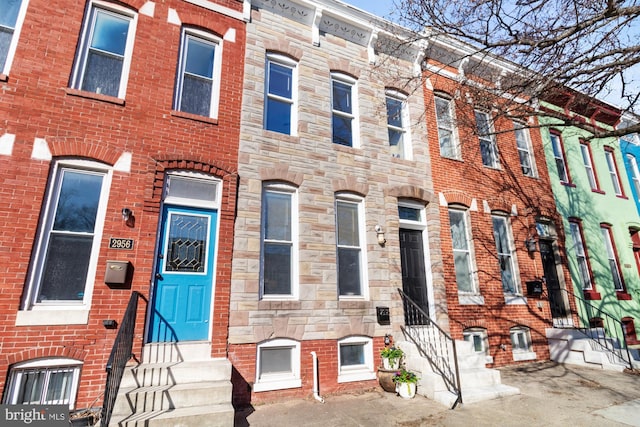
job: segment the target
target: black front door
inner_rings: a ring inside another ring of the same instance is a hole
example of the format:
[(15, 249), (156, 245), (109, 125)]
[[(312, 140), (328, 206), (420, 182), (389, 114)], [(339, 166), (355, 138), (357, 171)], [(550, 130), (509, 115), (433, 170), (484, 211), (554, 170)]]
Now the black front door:
[(400, 229), (400, 243), (402, 270), (402, 274), (403, 292), (411, 299), (427, 314), (429, 314), (426, 275), (425, 270), (424, 253), (422, 231), (405, 229)]
[(553, 318), (566, 318), (569, 312), (558, 277), (554, 253), (553, 251), (552, 242), (540, 239), (539, 243), (545, 279), (548, 295), (551, 312)]

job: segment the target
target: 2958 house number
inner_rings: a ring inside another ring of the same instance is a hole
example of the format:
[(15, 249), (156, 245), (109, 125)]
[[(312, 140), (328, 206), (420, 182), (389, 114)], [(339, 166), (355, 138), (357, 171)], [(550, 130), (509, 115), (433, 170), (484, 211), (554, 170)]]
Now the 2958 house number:
[(132, 250), (134, 246), (134, 240), (132, 239), (116, 238), (110, 238), (109, 243), (109, 248), (111, 249), (115, 249)]

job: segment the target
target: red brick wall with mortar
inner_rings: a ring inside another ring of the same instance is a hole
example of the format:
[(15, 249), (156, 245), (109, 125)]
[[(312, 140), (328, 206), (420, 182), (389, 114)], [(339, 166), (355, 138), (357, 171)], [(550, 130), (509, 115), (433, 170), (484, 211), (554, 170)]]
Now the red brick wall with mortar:
[[(524, 247), (524, 241), (535, 229), (536, 215), (544, 215), (553, 220), (559, 230), (558, 245), (565, 283), (570, 284), (564, 251), (561, 223), (556, 211), (545, 160), (540, 131), (534, 127), (529, 131), (538, 174), (537, 178), (525, 177), (522, 172), (514, 132), (502, 132), (514, 129), (512, 121), (504, 118), (499, 119), (494, 123), (500, 160), (500, 169), (491, 169), (482, 165), (478, 138), (475, 133), (474, 100), (465, 94), (465, 88), (442, 76), (428, 75), (433, 90), (425, 90), (425, 101), (429, 146), (432, 162), (432, 173), (435, 193), (443, 193), (448, 203), (469, 207), (475, 199), (477, 209), (469, 212), (480, 294), (484, 297), (484, 305), (464, 305), (459, 303), (447, 206), (440, 206), (440, 220), (442, 225), (441, 246), (451, 331), (454, 338), (462, 339), (464, 329), (472, 327), (486, 328), (489, 338), (490, 354), (494, 359), (494, 366), (514, 364), (509, 331), (511, 327), (520, 325), (529, 327), (534, 351), (538, 360), (548, 360), (549, 352), (544, 329), (551, 326), (551, 314), (546, 294), (541, 297), (527, 297), (527, 304), (507, 305), (503, 293), (490, 212), (485, 212), (483, 200), (487, 202), (491, 210), (511, 213), (512, 205), (516, 205), (517, 215), (510, 218), (521, 285), (526, 296), (526, 282), (543, 275), (540, 252), (529, 254)], [(453, 99), (462, 156), (461, 161), (442, 157), (439, 150), (437, 124), (434, 105), (434, 93), (448, 95)]]
[[(300, 343), (300, 362), (302, 386), (297, 388), (260, 392), (252, 392), (252, 386), (256, 378), (256, 356), (257, 346), (253, 344), (229, 345), (229, 358), (235, 368), (232, 376), (233, 388), (233, 403), (235, 407), (243, 407), (250, 404), (276, 402), (294, 398), (309, 398), (313, 396), (313, 384), (314, 376), (311, 352), (315, 351), (318, 359), (319, 387), (319, 394), (323, 397), (329, 395), (360, 391), (379, 387), (378, 380), (373, 380), (343, 383), (337, 383), (338, 371), (338, 345), (336, 340), (307, 340)], [(384, 346), (383, 337), (377, 337), (373, 339), (374, 356), (374, 370), (381, 364), (380, 351)]]
[[(68, 86), (84, 17), (85, 4), (53, 0), (30, 0), (11, 70), (0, 78), (0, 135), (16, 135), (11, 155), (0, 155), (0, 256), (4, 271), (0, 278), (0, 389), (4, 390), (9, 366), (15, 363), (41, 357), (65, 357), (84, 361), (76, 407), (99, 406), (105, 380), (105, 365), (117, 331), (103, 328), (102, 319), (115, 319), (120, 322), (132, 289), (141, 293), (134, 351), (139, 359), (143, 338), (143, 327), (154, 266), (156, 236), (164, 171), (177, 168), (201, 171), (222, 179), (223, 193), (220, 219), (212, 356), (226, 356), (233, 228), (237, 182), (237, 158), (245, 35), (244, 22), (177, 0), (155, 3), (154, 17), (139, 14), (125, 102), (114, 102), (106, 97), (69, 90)], [(113, 172), (88, 324), (81, 325), (16, 326), (16, 316), (21, 304), (39, 226), (41, 209), (46, 205), (46, 188), (53, 161), (63, 158), (83, 158), (111, 165), (125, 152), (132, 153), (131, 172)], [(183, 24), (196, 25), (221, 37), (230, 29), (236, 29), (235, 42), (225, 40), (218, 121), (199, 121), (171, 115), (175, 76), (181, 27), (167, 23), (169, 8), (176, 9)], [(107, 259), (128, 259), (135, 268), (131, 289), (110, 289), (104, 282), (104, 267)], [(53, 157), (51, 162), (31, 158), (35, 138), (45, 138)], [(135, 244), (133, 251), (108, 250), (108, 237), (134, 238)], [(135, 216), (135, 227), (126, 227), (119, 212), (124, 206), (132, 209)], [(219, 4), (241, 12), (242, 3), (235, 0), (219, 0)], [(127, 4), (135, 11), (146, 2), (133, 0)]]

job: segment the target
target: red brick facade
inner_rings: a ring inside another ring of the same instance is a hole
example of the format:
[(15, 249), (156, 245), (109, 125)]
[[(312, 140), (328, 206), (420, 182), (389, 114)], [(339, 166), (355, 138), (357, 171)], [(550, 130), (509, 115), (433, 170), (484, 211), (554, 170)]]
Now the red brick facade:
[[(570, 284), (565, 261), (561, 223), (557, 215), (548, 175), (540, 133), (534, 122), (530, 132), (531, 148), (537, 171), (537, 177), (526, 177), (521, 169), (512, 120), (500, 116), (494, 121), (500, 165), (496, 168), (483, 166), (473, 110), (496, 101), (469, 94), (467, 88), (441, 75), (425, 74), (431, 87), (425, 91), (426, 115), (434, 190), (440, 197), (441, 244), (449, 321), (452, 335), (457, 339), (462, 339), (464, 330), (470, 328), (484, 328), (488, 336), (489, 352), (495, 366), (514, 364), (509, 328), (517, 326), (529, 328), (535, 360), (548, 360), (549, 352), (544, 329), (551, 326), (551, 314), (546, 289), (541, 296), (527, 296), (526, 282), (544, 276), (540, 251), (529, 253), (525, 247), (525, 240), (532, 236), (537, 239), (536, 224), (537, 218), (545, 218), (555, 225), (559, 237), (553, 242), (560, 280)], [(464, 303), (458, 292), (449, 217), (449, 206), (460, 207), (468, 212), (472, 250), (474, 254), (478, 293), (483, 299), (483, 303)], [(492, 222), (492, 211), (506, 216), (511, 226), (520, 285), (527, 303), (507, 304), (503, 291)], [(434, 94), (450, 99), (454, 107), (457, 133), (460, 144), (460, 159), (449, 159), (440, 153)]]
[[(117, 2), (138, 15), (126, 95), (121, 99), (69, 88), (79, 38), (82, 30), (86, 6), (84, 2), (29, 0), (10, 71), (0, 75), (0, 136), (9, 135), (14, 139), (12, 148), (0, 156), (0, 261), (4, 267), (0, 280), (0, 290), (3, 296), (0, 306), (0, 389), (4, 390), (10, 366), (15, 363), (43, 357), (62, 357), (83, 361), (76, 407), (93, 406), (104, 390), (105, 367), (117, 329), (105, 329), (103, 319), (114, 319), (120, 322), (132, 290), (142, 293), (133, 352), (139, 357), (144, 337), (144, 323), (153, 279), (158, 225), (165, 172), (172, 170), (198, 171), (219, 179), (222, 186), (219, 222), (212, 344), (212, 357), (226, 357), (233, 232), (237, 185), (237, 159), (245, 34), (241, 3), (236, 0), (213, 1), (233, 13), (219, 13), (178, 0), (154, 3), (137, 0)], [(130, 168), (115, 168), (113, 172), (87, 324), (16, 326), (16, 319), (22, 306), (42, 219), (41, 212), (47, 205), (47, 190), (53, 165), (60, 159), (86, 159), (114, 167), (126, 152), (131, 154)], [(218, 115), (216, 120), (171, 111), (182, 28), (180, 24), (196, 27), (224, 40)], [(129, 260), (134, 268), (130, 290), (108, 287), (104, 281), (106, 260)], [(133, 250), (108, 249), (109, 236), (135, 240)], [(125, 206), (133, 211), (135, 222), (132, 227), (125, 225), (120, 212)], [(51, 157), (33, 156), (37, 139), (48, 148)], [(173, 15), (179, 16), (179, 22), (168, 20)]]

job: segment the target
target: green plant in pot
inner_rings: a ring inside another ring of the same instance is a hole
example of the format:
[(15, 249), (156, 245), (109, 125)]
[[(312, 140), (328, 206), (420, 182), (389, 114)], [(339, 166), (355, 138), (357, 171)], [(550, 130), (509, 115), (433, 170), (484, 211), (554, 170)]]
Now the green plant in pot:
[(398, 369), (400, 361), (404, 354), (404, 353), (400, 348), (392, 347), (386, 347), (381, 350), (381, 355), (383, 362), (383, 368), (389, 370)]
[(415, 396), (417, 383), (419, 379), (415, 373), (411, 371), (405, 369), (401, 369), (396, 372), (392, 379), (392, 380), (396, 385), (396, 391), (401, 397), (406, 398), (412, 398)]

